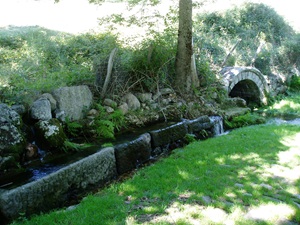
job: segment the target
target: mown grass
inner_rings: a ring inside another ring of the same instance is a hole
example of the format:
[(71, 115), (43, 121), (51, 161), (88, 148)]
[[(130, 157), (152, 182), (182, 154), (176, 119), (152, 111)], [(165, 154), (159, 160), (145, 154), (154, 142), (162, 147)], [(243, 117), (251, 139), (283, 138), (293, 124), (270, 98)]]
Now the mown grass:
[[(300, 126), (257, 125), (235, 130), (227, 135), (192, 143), (184, 148), (174, 150), (169, 157), (161, 159), (156, 163), (138, 170), (132, 177), (121, 183), (117, 183), (95, 194), (87, 196), (78, 206), (71, 210), (58, 210), (51, 213), (33, 217), (29, 220), (25, 219), (12, 224), (109, 224), (243, 224), (283, 224), (290, 221), (296, 224), (300, 222), (300, 213), (297, 204), (300, 204), (299, 196), (300, 192), (300, 175), (299, 171), (300, 165)], [(259, 214), (259, 210), (263, 210), (263, 214)]]

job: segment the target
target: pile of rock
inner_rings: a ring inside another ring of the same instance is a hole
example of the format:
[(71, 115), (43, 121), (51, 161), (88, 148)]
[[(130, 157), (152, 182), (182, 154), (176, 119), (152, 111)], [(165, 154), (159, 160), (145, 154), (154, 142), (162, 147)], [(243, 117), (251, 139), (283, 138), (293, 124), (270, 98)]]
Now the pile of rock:
[(87, 86), (83, 85), (81, 86), (69, 87), (65, 87), (54, 90), (52, 94), (46, 93), (42, 95), (32, 103), (28, 110), (25, 110), (25, 107), (21, 105), (17, 105), (10, 107), (5, 104), (0, 104), (0, 172), (3, 172), (8, 169), (15, 167), (24, 159), (37, 156), (36, 152), (32, 152), (37, 147), (33, 147), (29, 140), (27, 140), (28, 134), (26, 134), (25, 127), (22, 121), (22, 117), (28, 112), (29, 120), (33, 122), (34, 132), (36, 136), (36, 143), (40, 147), (46, 150), (51, 150), (61, 148), (67, 138), (62, 127), (61, 122), (67, 117), (71, 120), (78, 120), (83, 118), (85, 110), (89, 109), (93, 100), (93, 96), (90, 90)]

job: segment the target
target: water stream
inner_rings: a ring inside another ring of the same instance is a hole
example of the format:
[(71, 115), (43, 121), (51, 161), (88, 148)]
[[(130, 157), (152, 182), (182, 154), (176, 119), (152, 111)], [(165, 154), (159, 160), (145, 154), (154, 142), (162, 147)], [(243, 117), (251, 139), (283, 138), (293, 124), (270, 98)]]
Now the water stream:
[[(58, 170), (71, 163), (81, 159), (98, 151), (102, 146), (94, 146), (79, 152), (75, 152), (67, 154), (61, 153), (54, 154), (49, 156), (42, 153), (40, 159), (28, 165), (25, 165), (26, 171), (22, 172), (11, 177), (5, 178), (0, 179), (0, 188), (10, 189), (23, 184), (33, 181), (37, 180), (45, 176)], [(224, 132), (223, 121), (222, 117), (218, 116), (210, 116), (210, 120), (213, 125), (213, 136), (227, 135), (229, 131)], [(272, 118), (267, 120), (267, 124), (275, 124), (279, 125), (283, 124), (300, 125), (300, 118), (288, 119), (276, 118)], [(141, 133), (146, 131), (146, 129), (149, 130), (149, 127), (144, 129), (134, 131), (129, 134), (122, 134), (115, 143), (127, 141), (137, 136)], [(151, 126), (152, 129), (158, 129), (158, 127), (165, 127), (173, 123), (164, 124), (158, 124), (160, 125)]]

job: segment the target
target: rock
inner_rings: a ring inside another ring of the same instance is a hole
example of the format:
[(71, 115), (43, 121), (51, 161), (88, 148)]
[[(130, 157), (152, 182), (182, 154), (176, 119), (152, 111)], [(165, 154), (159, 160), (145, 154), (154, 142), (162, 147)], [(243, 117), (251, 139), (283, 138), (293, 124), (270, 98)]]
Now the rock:
[(89, 109), (91, 105), (93, 100), (93, 96), (92, 93), (89, 88), (85, 85), (80, 85), (82, 86), (65, 87), (54, 90), (52, 94), (55, 99), (56, 99), (57, 103), (57, 111), (60, 112), (64, 111), (66, 117), (67, 117), (72, 121), (82, 119), (84, 115), (84, 111)]
[(40, 121), (35, 124), (35, 128), (37, 139), (37, 143), (40, 147), (42, 149), (47, 150), (51, 150), (62, 149), (63, 145), (66, 140), (66, 136), (60, 123), (57, 119), (50, 119), (52, 120), (44, 121)]
[(157, 101), (158, 98), (162, 95), (161, 92), (157, 92), (154, 96), (153, 94), (153, 100), (156, 101)]
[(164, 146), (164, 145), (175, 142), (176, 141), (184, 138), (187, 133), (187, 125), (183, 122), (181, 122), (161, 129), (155, 130), (149, 132), (151, 136), (152, 142), (152, 146), (153, 148), (158, 147)]
[(272, 190), (273, 188), (273, 187), (267, 184), (263, 183), (261, 184), (260, 185), (260, 186), (268, 190)]
[(108, 106), (112, 108), (116, 108), (117, 107), (117, 103), (114, 101), (110, 99), (104, 99), (103, 104), (104, 106)]
[(127, 102), (128, 108), (128, 109), (134, 111), (140, 109), (141, 105), (137, 97), (131, 93), (129, 93), (125, 95), (122, 99), (126, 104)]
[(208, 196), (202, 196), (202, 201), (206, 204), (211, 204), (212, 203), (212, 199)]
[(108, 106), (104, 106), (104, 108), (105, 108), (107, 113), (109, 113), (109, 114), (114, 112), (114, 109), (113, 108)]
[(51, 109), (51, 105), (48, 99), (44, 98), (41, 98), (33, 102), (33, 104), (31, 107), (31, 114), (30, 114), (32, 119), (41, 120), (49, 120), (52, 118)]
[(96, 117), (99, 113), (96, 109), (91, 109), (88, 113), (87, 115), (92, 117)]
[(49, 93), (45, 93), (41, 95), (41, 98), (44, 98), (49, 100), (51, 107), (51, 111), (54, 111), (56, 108), (57, 103), (53, 96)]
[(244, 188), (244, 185), (239, 183), (235, 183), (235, 185), (234, 186), (241, 189)]
[[(7, 169), (7, 166), (17, 167), (19, 161), (25, 146), (25, 140), (20, 128), (22, 123), (19, 114), (12, 110), (5, 104), (0, 104), (0, 155), (2, 158), (1, 165), (1, 169)], [(9, 162), (3, 162), (4, 159), (10, 159)]]
[(245, 100), (241, 98), (237, 97), (233, 97), (235, 98), (227, 98), (225, 102), (224, 101), (224, 106), (225, 108), (232, 107), (239, 107), (246, 108), (247, 106), (247, 104)]
[(65, 111), (56, 109), (54, 112), (55, 118), (61, 121), (65, 121), (66, 117)]
[(139, 166), (150, 159), (151, 149), (151, 139), (150, 134), (146, 133), (134, 140), (121, 144), (115, 146), (115, 154), (116, 160), (117, 170), (119, 174), (120, 175), (138, 167)]
[(17, 105), (13, 105), (12, 104), (11, 109), (16, 112), (20, 115), (21, 115), (25, 114), (26, 110), (24, 106), (24, 105), (19, 104)]
[(162, 95), (173, 94), (174, 92), (172, 89), (168, 88), (164, 88), (160, 90), (160, 92)]
[(2, 122), (5, 122), (10, 123), (16, 126), (20, 126), (21, 124), (21, 119), (19, 114), (15, 111), (9, 108), (8, 105), (4, 104), (0, 104), (0, 117), (2, 118)]
[(119, 111), (120, 109), (124, 116), (125, 115), (128, 113), (129, 107), (128, 109), (128, 104), (126, 103), (121, 104), (118, 108), (119, 109)]
[(136, 95), (138, 99), (141, 103), (149, 103), (153, 101), (152, 98), (152, 93), (137, 93)]

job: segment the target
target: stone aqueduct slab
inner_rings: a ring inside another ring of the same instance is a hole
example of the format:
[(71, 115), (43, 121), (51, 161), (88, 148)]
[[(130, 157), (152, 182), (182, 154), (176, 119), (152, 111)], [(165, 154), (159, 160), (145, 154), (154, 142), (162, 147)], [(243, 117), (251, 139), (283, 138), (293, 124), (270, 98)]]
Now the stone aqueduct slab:
[(140, 165), (150, 160), (152, 150), (157, 147), (160, 147), (184, 138), (186, 134), (198, 132), (202, 130), (214, 130), (214, 125), (210, 120), (208, 116), (203, 116), (193, 120), (186, 120), (161, 129), (153, 130), (141, 135), (134, 139), (123, 144), (119, 144), (113, 147), (101, 149), (97, 152), (91, 155), (50, 174), (45, 177), (10, 190), (0, 189), (0, 222), (8, 218), (9, 220), (18, 218), (21, 212), (29, 215), (45, 211), (61, 206), (63, 202), (67, 201), (73, 191), (81, 191), (95, 186), (99, 187), (121, 175), (136, 168)]
[(0, 197), (0, 207), (1, 213), (11, 220), (18, 217), (20, 213), (24, 213), (28, 215), (38, 212), (45, 211), (57, 207), (68, 200), (68, 194), (75, 189), (82, 190), (94, 185), (104, 184), (106, 182), (115, 178), (117, 174), (114, 153), (114, 148), (107, 148), (98, 152), (61, 169), (45, 177), (33, 182), (21, 186), (11, 190), (3, 191)]
[(147, 134), (140, 135), (137, 139), (127, 142), (114, 146), (115, 150), (116, 163), (117, 167), (118, 174), (122, 174), (132, 170), (136, 168), (150, 159), (151, 153), (151, 138), (150, 134), (146, 133)]

